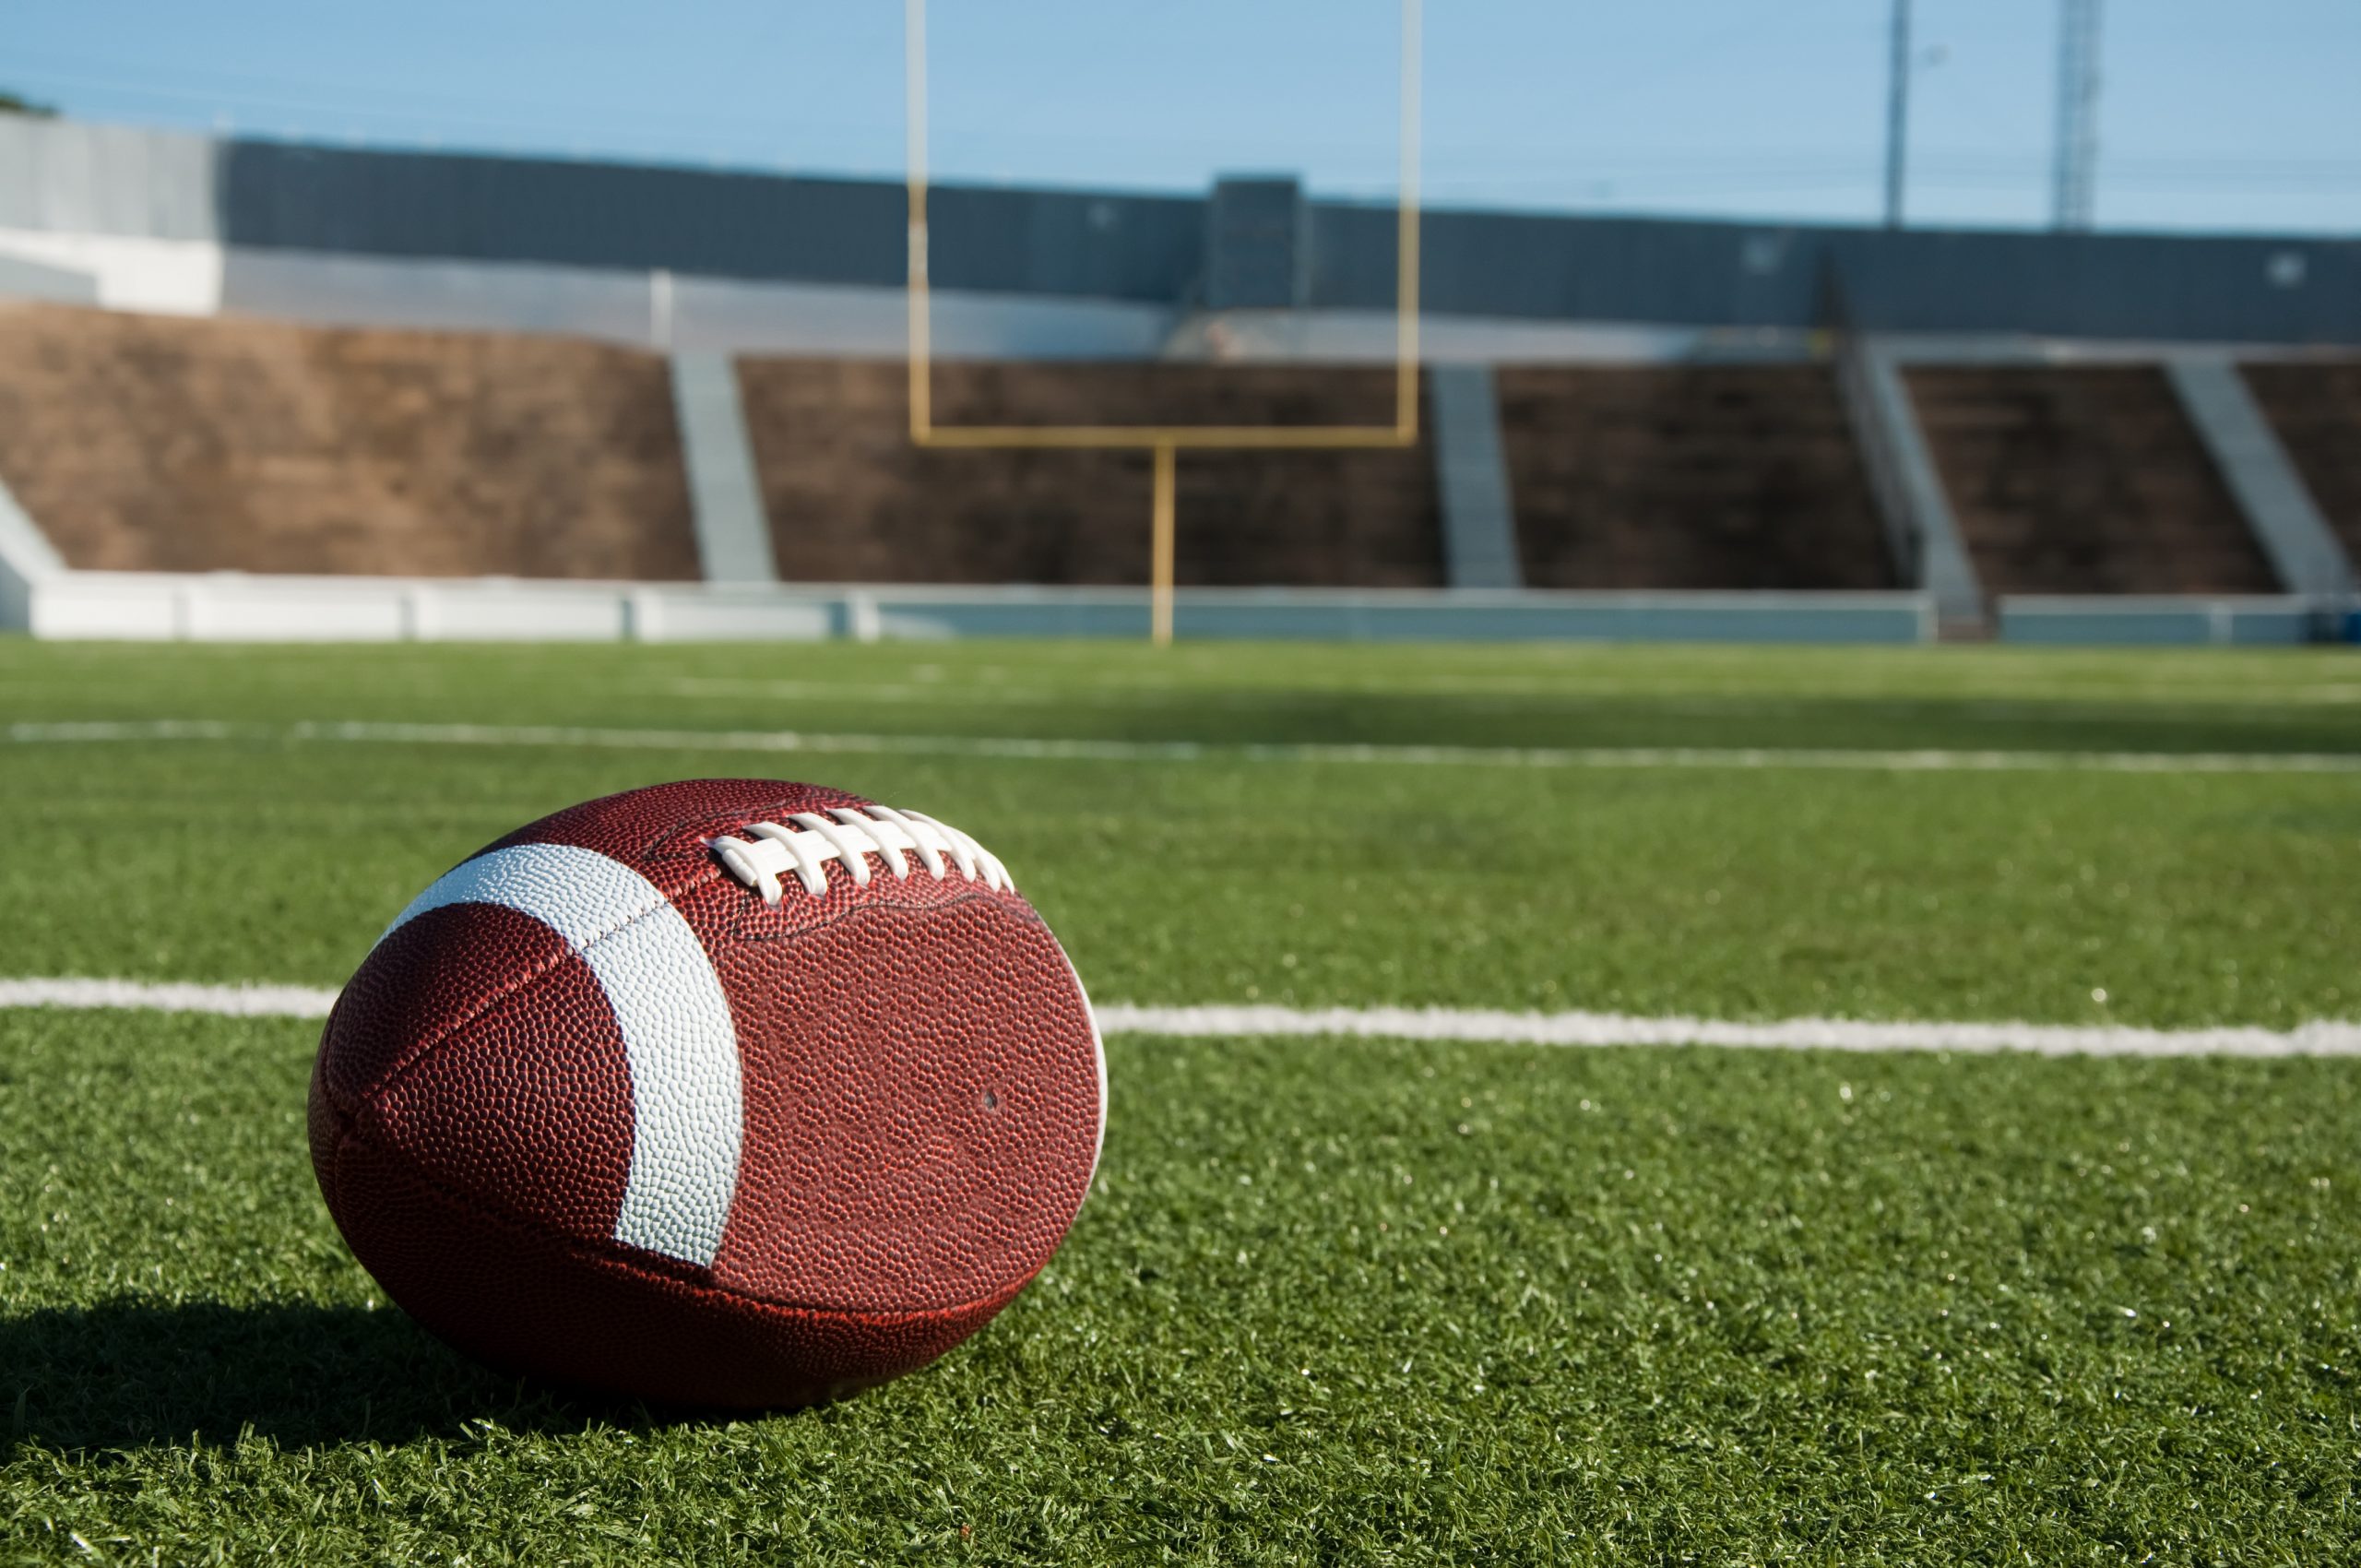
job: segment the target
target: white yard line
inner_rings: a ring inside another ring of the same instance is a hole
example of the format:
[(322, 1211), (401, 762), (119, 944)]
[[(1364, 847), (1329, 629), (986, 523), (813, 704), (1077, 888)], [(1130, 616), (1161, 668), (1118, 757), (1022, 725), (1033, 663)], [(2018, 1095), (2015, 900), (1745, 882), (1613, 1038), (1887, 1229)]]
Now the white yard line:
[[(2361, 1022), (2315, 1021), (2284, 1032), (2251, 1027), (2168, 1029), (1993, 1022), (1877, 1022), (1826, 1018), (1746, 1022), (1578, 1012), (1548, 1014), (1463, 1009), (1356, 1008), (1301, 1009), (1267, 1005), (1145, 1006), (1114, 1003), (1097, 1009), (1106, 1033), (1169, 1037), (1343, 1037), (1578, 1047), (1696, 1045), (1744, 1049), (2138, 1056), (2361, 1056)], [(243, 1016), (317, 1018), (326, 1016), (337, 995), (333, 990), (276, 985), (231, 986), (88, 979), (0, 979), (0, 1008), (127, 1009)]]
[(1397, 766), (1486, 766), (1558, 769), (1807, 769), (1887, 772), (2083, 772), (2133, 774), (2361, 774), (2361, 753), (2199, 753), (1676, 747), (1573, 747), (1503, 748), (1442, 745), (1218, 742), (827, 733), (787, 731), (730, 731), (348, 721), (255, 724), (208, 720), (16, 722), (0, 729), (0, 740), (19, 744), (123, 742), (232, 741), (620, 749), (669, 752), (732, 752), (937, 755), (1033, 760), (1307, 762)]

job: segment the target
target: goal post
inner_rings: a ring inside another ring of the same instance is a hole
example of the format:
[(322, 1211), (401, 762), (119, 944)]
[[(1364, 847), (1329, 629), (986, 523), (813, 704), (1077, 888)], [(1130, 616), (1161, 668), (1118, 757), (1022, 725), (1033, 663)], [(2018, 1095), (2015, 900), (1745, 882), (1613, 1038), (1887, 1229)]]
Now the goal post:
[(1143, 450), (1153, 457), (1151, 511), (1151, 636), (1159, 646), (1171, 641), (1176, 518), (1175, 469), (1180, 450), (1321, 450), (1403, 448), (1418, 442), (1419, 298), (1419, 112), (1422, 0), (1401, 0), (1394, 384), (1394, 416), (1391, 424), (1215, 425), (1194, 424), (940, 424), (933, 419), (931, 286), (927, 208), (929, 189), (926, 0), (906, 0), (905, 89), (907, 119), (908, 391), (910, 437), (918, 446), (949, 449)]

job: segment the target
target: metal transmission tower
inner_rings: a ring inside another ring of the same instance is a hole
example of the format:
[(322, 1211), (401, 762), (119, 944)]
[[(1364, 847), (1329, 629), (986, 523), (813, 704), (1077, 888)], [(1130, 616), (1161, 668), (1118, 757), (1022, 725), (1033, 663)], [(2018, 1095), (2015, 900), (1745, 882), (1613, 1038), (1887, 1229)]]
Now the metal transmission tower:
[(2093, 223), (2097, 151), (2096, 111), (2100, 82), (2098, 65), (2100, 0), (2061, 0), (2055, 155), (2052, 182), (2054, 228), (2068, 231), (2088, 230)]
[(1912, 65), (1910, 45), (1910, 0), (1892, 0), (1890, 39), (1890, 74), (1884, 184), (1884, 224), (1891, 229), (1903, 226), (1909, 87)]

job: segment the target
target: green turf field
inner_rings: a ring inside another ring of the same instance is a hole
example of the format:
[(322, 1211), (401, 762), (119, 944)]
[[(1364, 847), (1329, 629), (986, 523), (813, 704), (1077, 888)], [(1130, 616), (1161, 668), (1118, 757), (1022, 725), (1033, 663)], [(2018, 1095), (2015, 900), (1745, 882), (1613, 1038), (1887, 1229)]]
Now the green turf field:
[[(1103, 1174), (1065, 1252), (1003, 1319), (934, 1369), (836, 1408), (739, 1423), (566, 1403), (478, 1372), (410, 1327), (347, 1256), (311, 1184), (301, 1111), (314, 1025), (148, 1014), (0, 1011), (0, 1560), (517, 1562), (1240, 1561), (1637, 1562), (2333, 1562), (2361, 1560), (2361, 1060), (2113, 1060), (1116, 1038)], [(1598, 766), (1288, 747), (1924, 749), (1956, 752), (2361, 754), (2361, 666), (2350, 655), (1312, 647), (120, 648), (5, 643), (0, 664), (0, 974), (337, 984), (409, 895), (486, 838), (582, 796), (700, 773), (807, 776), (943, 815), (1001, 854), (1103, 1002), (1394, 1004), (1786, 1017), (2272, 1026), (2361, 1016), (2361, 772)], [(334, 737), (342, 723), (587, 727), (581, 734)], [(213, 721), (188, 739), (58, 724)], [(859, 742), (781, 752), (776, 731)], [(1079, 742), (1023, 755), (977, 740)]]

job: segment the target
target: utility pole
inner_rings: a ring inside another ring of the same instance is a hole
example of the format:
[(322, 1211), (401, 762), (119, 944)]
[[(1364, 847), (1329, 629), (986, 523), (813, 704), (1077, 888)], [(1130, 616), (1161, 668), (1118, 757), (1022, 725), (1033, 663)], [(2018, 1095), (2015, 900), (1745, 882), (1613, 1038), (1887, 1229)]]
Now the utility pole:
[(2060, 0), (2060, 26), (2058, 67), (2056, 137), (2052, 180), (2052, 223), (2059, 231), (2084, 231), (2093, 225), (2098, 147), (2096, 115), (2100, 82), (2098, 66), (2100, 0)]
[(1901, 228), (1904, 219), (1909, 84), (1912, 68), (1910, 40), (1910, 0), (1892, 0), (1889, 91), (1884, 181), (1884, 223), (1887, 228)]

